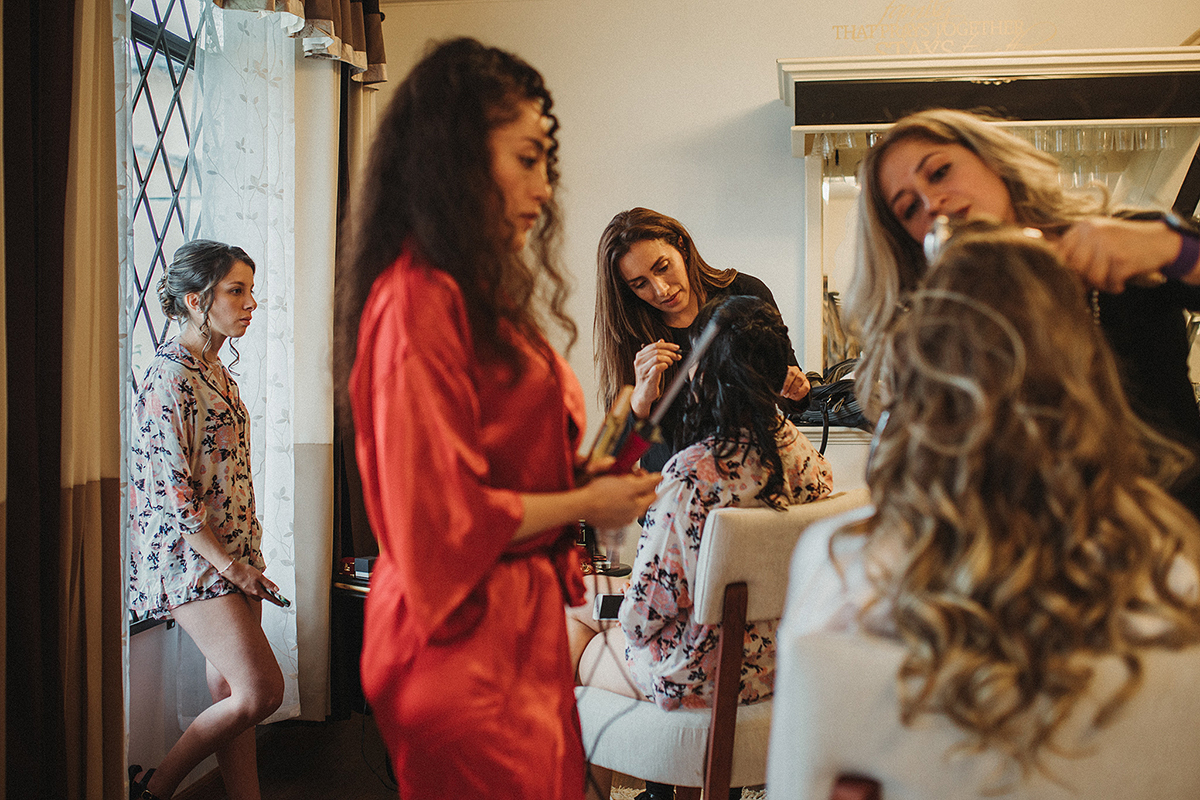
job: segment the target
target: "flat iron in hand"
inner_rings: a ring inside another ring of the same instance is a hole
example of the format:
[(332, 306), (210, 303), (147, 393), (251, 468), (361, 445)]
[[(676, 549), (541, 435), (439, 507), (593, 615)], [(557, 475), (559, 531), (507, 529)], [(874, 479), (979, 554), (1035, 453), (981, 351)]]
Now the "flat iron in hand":
[[(627, 386), (623, 388), (607, 417), (589, 459), (589, 463), (594, 459), (610, 454), (615, 457), (615, 462), (609, 472), (615, 474), (629, 472), (637, 460), (654, 444), (663, 441), (660, 425), (665, 414), (680, 391), (688, 381), (689, 374), (710, 346), (720, 328), (717, 317), (714, 316), (697, 339), (671, 384), (658, 402), (649, 418), (645, 420), (636, 420), (632, 425), (626, 426), (629, 410), (629, 399), (634, 388)], [(611, 422), (620, 434), (605, 437)], [(607, 451), (597, 452), (597, 448), (604, 446)]]

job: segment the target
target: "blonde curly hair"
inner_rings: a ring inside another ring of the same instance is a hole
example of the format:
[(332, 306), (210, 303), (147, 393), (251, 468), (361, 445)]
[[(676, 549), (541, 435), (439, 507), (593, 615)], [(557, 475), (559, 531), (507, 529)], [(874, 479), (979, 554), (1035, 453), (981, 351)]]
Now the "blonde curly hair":
[[(1094, 656), (1117, 655), (1128, 672), (1122, 687), (1104, 703), (1094, 723), (1100, 727), (1136, 691), (1141, 673), (1140, 652), (1147, 647), (1178, 648), (1200, 641), (1200, 599), (1168, 583), (1168, 573), (1180, 560), (1197, 567), (1200, 524), (1159, 485), (1182, 467), (1188, 455), (1137, 420), (1121, 390), (1113, 358), (1093, 321), (1082, 283), (1059, 265), (1048, 247), (1014, 228), (975, 224), (958, 233), (878, 341), (885, 378), (880, 397), (888, 412), (867, 476), (875, 506), (872, 546), (900, 544), (905, 556), (875, 580), (907, 652), (898, 676), (904, 721), (926, 712), (943, 713), (966, 731), (972, 748), (998, 748), (1026, 771), (1040, 764), (1038, 757), (1090, 685)], [(1130, 627), (1130, 613), (1157, 619), (1153, 634)]]

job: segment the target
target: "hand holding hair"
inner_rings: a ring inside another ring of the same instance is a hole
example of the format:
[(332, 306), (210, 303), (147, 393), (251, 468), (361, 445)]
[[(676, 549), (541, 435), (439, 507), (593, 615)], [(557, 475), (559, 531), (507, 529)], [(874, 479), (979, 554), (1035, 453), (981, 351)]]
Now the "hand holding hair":
[(677, 344), (660, 339), (645, 346), (636, 354), (634, 362), (635, 382), (634, 393), (631, 401), (633, 413), (643, 420), (650, 415), (653, 406), (662, 393), (662, 377), (666, 370), (681, 359), (680, 349)]
[(800, 401), (810, 393), (811, 386), (805, 374), (798, 366), (790, 365), (782, 388), (780, 392), (781, 396), (792, 401)]

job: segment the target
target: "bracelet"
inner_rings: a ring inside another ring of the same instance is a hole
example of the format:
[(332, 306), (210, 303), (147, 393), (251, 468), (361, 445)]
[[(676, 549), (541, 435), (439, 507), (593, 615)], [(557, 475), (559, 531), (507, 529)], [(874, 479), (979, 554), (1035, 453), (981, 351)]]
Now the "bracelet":
[(1185, 226), (1180, 217), (1172, 211), (1163, 216), (1164, 223), (1172, 230), (1180, 234), (1181, 238), (1181, 244), (1179, 253), (1173, 262), (1161, 269), (1160, 272), (1166, 279), (1179, 280), (1192, 272), (1200, 258), (1200, 235)]
[(225, 567), (216, 570), (218, 575), (220, 575), (223, 577), (225, 572), (232, 567), (236, 560), (231, 557), (230, 561)]

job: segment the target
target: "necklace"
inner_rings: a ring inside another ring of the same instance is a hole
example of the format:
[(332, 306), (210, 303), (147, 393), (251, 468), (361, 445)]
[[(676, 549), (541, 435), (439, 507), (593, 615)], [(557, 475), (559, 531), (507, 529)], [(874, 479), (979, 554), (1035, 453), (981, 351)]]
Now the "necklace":
[(219, 361), (212, 362), (204, 361), (206, 368), (211, 371), (213, 379), (212, 382), (214, 386), (222, 395), (227, 397), (229, 393), (229, 383), (228, 378), (222, 363)]
[(1098, 290), (1093, 289), (1090, 293), (1090, 303), (1094, 322), (1098, 325), (1100, 324), (1100, 317), (1099, 294)]
[(205, 375), (206, 381), (221, 394), (227, 398), (229, 394), (229, 380), (223, 365), (219, 358), (215, 356), (211, 359), (206, 356), (207, 350), (202, 343), (194, 345), (185, 341), (184, 337), (180, 337), (180, 341), (199, 365), (202, 375)]

